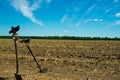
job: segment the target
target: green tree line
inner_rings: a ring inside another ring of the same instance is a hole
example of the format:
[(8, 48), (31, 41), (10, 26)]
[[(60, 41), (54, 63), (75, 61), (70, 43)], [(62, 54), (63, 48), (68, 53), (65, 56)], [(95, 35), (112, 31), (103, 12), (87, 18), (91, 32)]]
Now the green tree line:
[[(120, 38), (116, 37), (112, 38), (106, 37), (85, 37), (71, 36), (20, 36), (18, 37), (22, 39), (25, 38), (38, 39), (49, 39), (62, 40), (120, 40)], [(11, 39), (13, 37), (9, 36), (0, 36), (0, 39)]]

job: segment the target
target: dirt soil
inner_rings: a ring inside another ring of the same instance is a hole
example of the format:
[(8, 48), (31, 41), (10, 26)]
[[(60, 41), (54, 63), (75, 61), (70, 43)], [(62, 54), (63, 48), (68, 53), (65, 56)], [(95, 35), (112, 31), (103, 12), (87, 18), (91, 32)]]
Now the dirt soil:
[[(23, 80), (120, 80), (120, 41), (103, 41), (77, 40), (42, 40), (38, 39), (38, 40), (33, 39), (30, 43), (30, 47), (36, 58), (39, 64), (42, 68), (47, 68), (49, 72), (45, 73), (39, 73), (39, 68), (38, 70), (37, 66), (29, 52), (24, 43), (17, 43), (18, 47), (19, 65), (19, 73), (22, 77)], [(9, 39), (0, 39), (0, 80), (3, 80), (2, 78), (6, 78), (4, 80), (15, 80), (15, 78), (14, 74), (16, 71), (15, 53), (14, 44), (13, 40)]]

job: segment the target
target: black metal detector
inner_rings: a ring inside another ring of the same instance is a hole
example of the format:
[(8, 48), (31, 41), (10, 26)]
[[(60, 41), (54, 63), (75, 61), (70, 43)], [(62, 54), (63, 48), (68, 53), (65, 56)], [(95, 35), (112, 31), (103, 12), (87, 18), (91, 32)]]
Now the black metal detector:
[(12, 26), (10, 31), (9, 32), (10, 35), (12, 32), (12, 36), (14, 41), (15, 50), (16, 58), (16, 73), (15, 74), (16, 80), (22, 80), (22, 78), (20, 74), (19, 73), (19, 62), (18, 64), (19, 61), (18, 56), (17, 47), (18, 35), (17, 30), (18, 32), (20, 28), (18, 24), (16, 27), (14, 27)]
[(30, 48), (28, 43), (30, 42), (30, 38), (26, 38), (28, 39), (24, 39), (20, 42), (23, 43), (23, 41), (26, 45), (26, 46), (28, 49), (33, 58), (36, 63), (38, 68), (39, 68), (41, 74), (42, 73), (47, 73), (48, 69), (47, 68), (43, 68), (43, 70), (41, 67), (38, 63), (31, 49), (32, 48)]

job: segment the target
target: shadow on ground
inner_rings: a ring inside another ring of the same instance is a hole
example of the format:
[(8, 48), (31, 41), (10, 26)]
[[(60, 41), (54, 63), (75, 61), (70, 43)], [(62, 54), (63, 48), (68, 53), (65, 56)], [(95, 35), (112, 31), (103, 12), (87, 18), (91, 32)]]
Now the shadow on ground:
[(0, 77), (0, 80), (9, 80), (6, 78)]

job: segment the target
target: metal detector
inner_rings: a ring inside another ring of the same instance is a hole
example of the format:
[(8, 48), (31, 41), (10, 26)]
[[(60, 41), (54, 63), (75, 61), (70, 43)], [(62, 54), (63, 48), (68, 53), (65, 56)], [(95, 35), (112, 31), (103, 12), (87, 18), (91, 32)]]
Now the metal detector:
[(16, 80), (22, 80), (22, 78), (20, 74), (19, 73), (19, 61), (18, 56), (17, 45), (18, 39), (18, 35), (17, 30), (18, 32), (20, 28), (18, 24), (16, 27), (14, 27), (12, 26), (10, 31), (9, 32), (10, 35), (12, 32), (12, 36), (14, 41), (15, 50), (16, 58), (16, 73), (15, 74)]
[(40, 73), (47, 73), (48, 69), (46, 68), (41, 68), (41, 67), (38, 63), (30, 47), (28, 43), (30, 42), (30, 38), (25, 38), (27, 39), (23, 39), (21, 42), (21, 43), (25, 43), (25, 44), (33, 58), (36, 64), (39, 69)]

